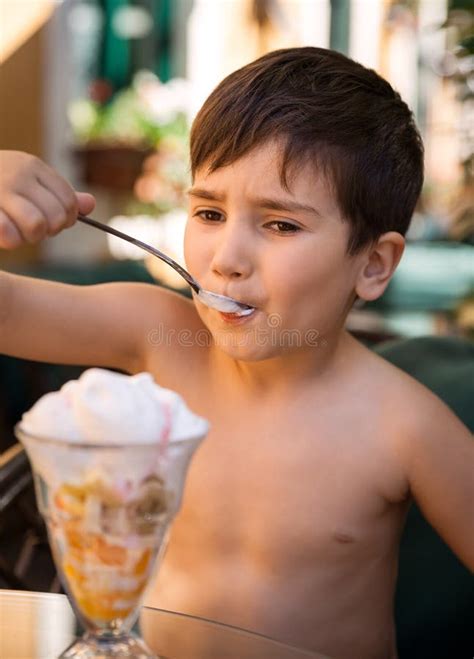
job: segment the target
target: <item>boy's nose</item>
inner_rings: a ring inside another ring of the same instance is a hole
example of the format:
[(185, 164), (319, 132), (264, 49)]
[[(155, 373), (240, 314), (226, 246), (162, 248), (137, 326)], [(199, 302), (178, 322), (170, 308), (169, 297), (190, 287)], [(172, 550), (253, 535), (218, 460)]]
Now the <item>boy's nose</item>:
[(243, 233), (229, 227), (226, 227), (215, 249), (213, 258), (211, 262), (211, 268), (212, 272), (227, 279), (236, 279), (240, 278), (244, 279), (250, 276), (252, 269), (249, 236), (245, 237)]

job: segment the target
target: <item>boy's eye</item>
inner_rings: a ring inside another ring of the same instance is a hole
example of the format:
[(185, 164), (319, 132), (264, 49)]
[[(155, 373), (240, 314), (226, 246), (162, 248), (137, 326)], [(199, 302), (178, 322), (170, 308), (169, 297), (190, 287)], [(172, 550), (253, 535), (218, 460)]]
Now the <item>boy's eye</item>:
[[(264, 225), (270, 228), (275, 234), (293, 234), (301, 230), (299, 226), (286, 221), (273, 221)], [(214, 223), (221, 222), (223, 219), (223, 213), (214, 210), (206, 209), (205, 210), (197, 211), (194, 215), (207, 222)]]
[(272, 228), (273, 232), (283, 234), (288, 234), (295, 233), (301, 230), (298, 226), (288, 222), (282, 221), (275, 221), (265, 225)]
[(216, 211), (210, 210), (201, 210), (203, 211), (198, 211), (195, 215), (206, 221), (215, 222), (219, 222), (222, 218), (222, 214)]

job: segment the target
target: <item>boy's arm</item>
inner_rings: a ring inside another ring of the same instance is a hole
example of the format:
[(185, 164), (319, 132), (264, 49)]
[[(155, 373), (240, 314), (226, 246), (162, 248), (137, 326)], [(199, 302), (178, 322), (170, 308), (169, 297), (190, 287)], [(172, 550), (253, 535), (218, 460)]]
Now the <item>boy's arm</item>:
[(416, 413), (417, 417), (411, 429), (397, 438), (397, 449), (407, 474), (412, 494), (429, 522), (468, 568), (474, 572), (474, 438), (468, 429), (451, 411), (444, 403), (430, 392), (413, 399), (419, 402)]
[(27, 359), (59, 363), (116, 368), (129, 372), (135, 372), (146, 365), (147, 353), (152, 347), (159, 364), (160, 352), (165, 353), (166, 345), (150, 344), (150, 332), (160, 324), (162, 328), (178, 327), (192, 317), (192, 303), (179, 295), (149, 284), (116, 283), (87, 286), (76, 286), (50, 282), (0, 272), (0, 353)]
[[(153, 285), (120, 283), (91, 286), (72, 286), (23, 277), (0, 272), (0, 353), (41, 361), (109, 367), (134, 372), (153, 366), (165, 377), (168, 372), (176, 373), (179, 357), (186, 366), (198, 352), (185, 347), (176, 337), (176, 331), (199, 327), (198, 318), (191, 301)], [(0, 249), (13, 249), (23, 244), (37, 242), (46, 236), (54, 235), (75, 223), (78, 211), (87, 214), (95, 207), (93, 195), (74, 191), (67, 181), (42, 161), (28, 154), (14, 151), (0, 151)]]

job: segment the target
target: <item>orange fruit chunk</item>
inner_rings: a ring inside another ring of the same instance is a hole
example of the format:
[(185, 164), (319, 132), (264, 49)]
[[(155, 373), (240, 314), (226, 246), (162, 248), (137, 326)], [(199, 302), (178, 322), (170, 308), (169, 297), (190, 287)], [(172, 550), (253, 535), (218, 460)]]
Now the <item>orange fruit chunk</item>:
[(107, 565), (116, 565), (121, 566), (125, 564), (128, 552), (126, 548), (116, 545), (109, 544), (98, 536), (95, 536), (94, 546), (92, 547), (92, 551), (96, 554), (100, 561)]
[(101, 597), (100, 593), (91, 593), (91, 597), (85, 596), (76, 598), (81, 611), (88, 617), (93, 620), (98, 620), (106, 622), (118, 618), (125, 618), (130, 614), (134, 607), (134, 605), (124, 608), (117, 609), (117, 608), (113, 606), (113, 601), (108, 601), (104, 598)]
[(135, 575), (139, 576), (143, 575), (148, 568), (151, 556), (151, 550), (147, 547), (142, 553), (140, 557), (135, 565), (134, 572)]

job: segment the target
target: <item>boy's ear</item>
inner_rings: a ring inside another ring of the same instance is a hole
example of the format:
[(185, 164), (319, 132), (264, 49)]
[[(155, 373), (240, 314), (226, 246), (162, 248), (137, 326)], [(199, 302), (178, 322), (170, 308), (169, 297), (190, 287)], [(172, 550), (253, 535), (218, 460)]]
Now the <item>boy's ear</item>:
[(392, 231), (384, 234), (379, 238), (375, 244), (371, 246), (364, 256), (360, 273), (357, 279), (355, 290), (359, 298), (368, 301), (374, 300), (380, 297), (385, 290), (403, 254), (405, 243), (403, 236), (397, 232)]

